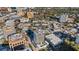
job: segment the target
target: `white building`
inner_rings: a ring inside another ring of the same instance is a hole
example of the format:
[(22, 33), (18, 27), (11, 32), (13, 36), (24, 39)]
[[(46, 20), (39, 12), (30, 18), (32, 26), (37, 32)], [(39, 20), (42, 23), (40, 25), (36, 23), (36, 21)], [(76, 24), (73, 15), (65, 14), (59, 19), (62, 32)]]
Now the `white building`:
[(14, 28), (14, 20), (7, 20), (5, 23), (6, 26), (13, 26)]
[(68, 15), (64, 14), (60, 16), (60, 22), (66, 22), (68, 17)]
[(46, 38), (49, 42), (50, 43), (54, 45), (55, 46), (61, 43), (62, 41), (62, 40), (53, 34), (49, 34), (51, 35), (47, 35)]
[(40, 29), (35, 32), (36, 37), (35, 42), (40, 45), (41, 45), (45, 42), (44, 38), (45, 38), (44, 32)]

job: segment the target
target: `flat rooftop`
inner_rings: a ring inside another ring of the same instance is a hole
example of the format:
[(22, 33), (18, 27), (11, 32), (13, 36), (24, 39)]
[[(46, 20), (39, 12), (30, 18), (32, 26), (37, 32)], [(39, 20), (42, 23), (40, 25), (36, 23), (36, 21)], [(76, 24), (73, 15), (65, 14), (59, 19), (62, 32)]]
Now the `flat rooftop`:
[(51, 42), (55, 45), (56, 45), (62, 42), (62, 40), (53, 34), (49, 34), (51, 35), (47, 35), (46, 38), (50, 40), (50, 42)]

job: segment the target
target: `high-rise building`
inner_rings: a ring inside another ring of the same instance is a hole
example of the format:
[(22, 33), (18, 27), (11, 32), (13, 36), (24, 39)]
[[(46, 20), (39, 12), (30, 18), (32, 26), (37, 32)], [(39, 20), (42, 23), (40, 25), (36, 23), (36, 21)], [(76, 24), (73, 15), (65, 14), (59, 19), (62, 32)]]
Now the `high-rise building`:
[(34, 17), (33, 12), (29, 11), (28, 13), (27, 11), (27, 18), (33, 18)]
[(41, 45), (46, 41), (44, 40), (45, 38), (44, 32), (40, 29), (39, 30), (35, 32), (35, 38), (36, 36), (35, 41), (35, 43), (39, 45)]

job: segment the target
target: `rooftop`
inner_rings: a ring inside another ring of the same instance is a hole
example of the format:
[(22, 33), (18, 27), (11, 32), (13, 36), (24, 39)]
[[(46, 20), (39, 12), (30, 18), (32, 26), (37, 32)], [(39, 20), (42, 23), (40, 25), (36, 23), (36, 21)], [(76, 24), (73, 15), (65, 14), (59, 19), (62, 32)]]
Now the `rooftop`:
[(56, 45), (62, 42), (62, 40), (53, 34), (49, 34), (51, 35), (47, 35), (46, 38), (51, 41), (54, 45)]

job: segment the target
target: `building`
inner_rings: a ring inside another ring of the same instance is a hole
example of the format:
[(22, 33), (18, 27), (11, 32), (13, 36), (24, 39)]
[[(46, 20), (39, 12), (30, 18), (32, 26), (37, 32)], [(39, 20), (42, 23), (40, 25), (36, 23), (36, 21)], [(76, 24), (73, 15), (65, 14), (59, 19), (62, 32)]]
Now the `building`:
[(0, 7), (0, 12), (5, 13), (9, 12), (8, 11), (8, 8), (6, 7)]
[(46, 36), (46, 39), (49, 43), (51, 45), (54, 47), (62, 43), (62, 40), (53, 34), (50, 34)]
[(64, 14), (60, 16), (60, 22), (67, 22), (68, 15), (66, 14)]
[(48, 45), (48, 43), (44, 40), (45, 38), (44, 33), (40, 30), (39, 29), (36, 33), (36, 29), (35, 31), (33, 31), (29, 29), (26, 31), (26, 32), (29, 38), (30, 38), (31, 44), (34, 49), (32, 50), (37, 51), (43, 49), (45, 49)]
[(16, 33), (16, 29), (12, 26), (4, 26), (3, 29), (4, 35), (7, 41), (8, 34), (9, 35), (10, 35), (14, 33)]
[(12, 8), (9, 7), (8, 10), (10, 12), (14, 11), (12, 9)]
[(75, 19), (73, 18), (67, 18), (67, 22), (72, 23), (73, 23)]
[(47, 46), (50, 44), (46, 41), (41, 45), (37, 45), (36, 50), (37, 51), (44, 51), (42, 50), (47, 51)]
[(29, 19), (34, 17), (33, 12), (27, 12), (27, 18), (29, 18)]
[(24, 9), (22, 6), (21, 8), (17, 8), (17, 15), (22, 16), (26, 15), (24, 14), (26, 13), (22, 10)]
[(78, 44), (79, 44), (79, 33), (78, 35), (77, 33), (75, 42)]
[(27, 31), (31, 25), (30, 23), (21, 23), (23, 22), (19, 23), (17, 27), (20, 29), (22, 29), (22, 31)]
[(43, 30), (39, 29), (35, 32), (34, 31), (36, 38), (35, 39), (35, 43), (38, 44), (42, 45), (45, 41), (44, 38), (45, 40), (45, 36)]
[(25, 23), (29, 22), (29, 19), (22, 17), (24, 18), (22, 18), (19, 20), (23, 23), (27, 22)]
[(9, 19), (12, 20), (20, 19), (21, 17), (17, 15), (15, 14), (17, 13), (12, 14), (12, 12), (9, 16)]
[(61, 27), (62, 27), (60, 23), (56, 22), (53, 22), (53, 25), (54, 29), (52, 30), (57, 31), (61, 31)]
[(4, 18), (3, 20), (1, 16), (0, 18), (0, 27), (4, 25)]
[(30, 19), (34, 17), (34, 13), (30, 7), (27, 13), (27, 18)]
[[(10, 49), (14, 51), (22, 47), (23, 45), (24, 47), (23, 51), (24, 50), (26, 49), (27, 51), (29, 47), (30, 50), (29, 45), (28, 37), (27, 39), (23, 34), (19, 33), (17, 34), (13, 34), (8, 36), (8, 40)], [(14, 47), (18, 47), (18, 48), (17, 49)], [(17, 46), (21, 46), (19, 47)]]
[(0, 44), (4, 44), (5, 38), (3, 31), (3, 29), (0, 29)]
[(45, 35), (43, 31), (44, 30), (39, 29), (35, 32), (33, 33), (35, 33), (35, 37), (34, 41), (36, 45), (36, 50), (38, 50), (38, 51), (43, 49), (46, 50), (46, 49), (49, 44), (46, 40), (45, 42)]
[(14, 28), (14, 20), (7, 20), (5, 23), (6, 26), (13, 26)]

